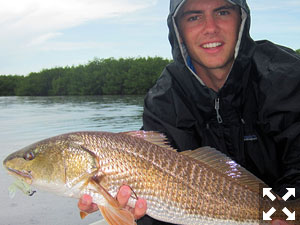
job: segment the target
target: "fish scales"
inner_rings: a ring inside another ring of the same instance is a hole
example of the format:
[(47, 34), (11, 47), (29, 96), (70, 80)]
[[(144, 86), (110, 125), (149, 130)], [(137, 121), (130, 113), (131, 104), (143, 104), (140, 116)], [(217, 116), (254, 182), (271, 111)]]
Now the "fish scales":
[[(87, 148), (93, 151), (99, 157), (100, 165), (103, 172), (109, 176), (112, 174), (123, 174), (111, 178), (111, 182), (108, 186), (108, 190), (116, 192), (115, 188), (123, 184), (128, 184), (136, 193), (138, 197), (154, 199), (153, 206), (149, 200), (149, 214), (163, 220), (169, 220), (173, 217), (181, 217), (193, 215), (194, 218), (208, 217), (223, 220), (234, 220), (238, 221), (259, 220), (258, 210), (259, 199), (255, 193), (245, 191), (246, 188), (239, 185), (233, 182), (227, 181), (227, 178), (221, 175), (216, 171), (212, 171), (190, 158), (176, 154), (175, 152), (167, 151), (161, 147), (145, 143), (144, 140), (135, 138), (124, 134), (118, 135), (107, 133), (101, 142), (90, 142), (86, 145), (81, 143)], [(168, 208), (173, 208), (178, 213), (175, 215), (167, 215)], [(95, 139), (92, 135), (83, 137), (83, 140), (92, 138)], [(102, 164), (101, 162), (104, 158), (112, 160)], [(235, 190), (236, 195), (232, 197), (232, 190)], [(195, 204), (196, 201), (203, 204)], [(190, 224), (193, 221), (185, 221)], [(173, 221), (177, 223), (183, 221)], [(125, 179), (131, 176), (131, 179)], [(159, 201), (159, 207), (156, 206)]]
[[(129, 202), (133, 207), (136, 197), (147, 199), (147, 214), (156, 219), (171, 223), (188, 225), (209, 224), (213, 225), (220, 224), (260, 224), (260, 217), (259, 208), (262, 207), (267, 209), (271, 208), (271, 202), (261, 198), (258, 185), (260, 181), (252, 175), (246, 172), (233, 161), (209, 147), (182, 153), (178, 153), (165, 144), (165, 138), (160, 134), (153, 132), (138, 131), (123, 133), (95, 132), (80, 132), (65, 134), (41, 141), (8, 156), (3, 165), (13, 174), (19, 176), (27, 169), (31, 173), (24, 176), (27, 183), (30, 176), (32, 184), (45, 188), (49, 186), (61, 187), (59, 191), (62, 195), (79, 198), (84, 193), (90, 194), (99, 206), (105, 203), (103, 196), (95, 190), (90, 182), (91, 178), (96, 176), (100, 185), (106, 189), (112, 196), (116, 195), (120, 186), (125, 184), (131, 187), (135, 194)], [(33, 160), (24, 160), (28, 154), (34, 154)], [(295, 207), (295, 203), (290, 204), (298, 211), (300, 206)]]

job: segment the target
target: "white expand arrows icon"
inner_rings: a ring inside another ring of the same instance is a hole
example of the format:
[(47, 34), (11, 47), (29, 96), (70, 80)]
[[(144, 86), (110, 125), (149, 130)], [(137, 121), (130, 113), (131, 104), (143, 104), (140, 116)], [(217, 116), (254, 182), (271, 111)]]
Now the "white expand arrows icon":
[(263, 188), (263, 197), (267, 196), (266, 195), (273, 201), (277, 198), (271, 193), (272, 188)]
[(288, 217), (287, 220), (292, 221), (290, 220), (294, 221), (296, 218), (295, 212), (291, 213), (286, 207), (282, 210)]
[[(287, 217), (287, 221), (294, 221), (296, 218), (295, 210), (292, 214), (286, 207), (281, 211), (285, 213), (288, 218)], [(271, 192), (272, 188), (263, 188), (263, 197), (267, 196), (273, 201), (276, 199), (275, 195)], [(292, 196), (296, 197), (295, 196), (295, 188), (287, 188), (287, 193), (281, 198), (285, 201), (286, 201)], [(276, 210), (273, 206), (266, 214), (263, 210), (263, 220), (272, 220), (271, 217), (276, 211)]]
[(295, 197), (295, 188), (286, 188), (288, 192), (281, 198), (285, 201), (287, 201), (291, 196)]
[(276, 210), (273, 206), (266, 214), (263, 210), (263, 219), (264, 221), (268, 221), (272, 220), (271, 217), (276, 211)]

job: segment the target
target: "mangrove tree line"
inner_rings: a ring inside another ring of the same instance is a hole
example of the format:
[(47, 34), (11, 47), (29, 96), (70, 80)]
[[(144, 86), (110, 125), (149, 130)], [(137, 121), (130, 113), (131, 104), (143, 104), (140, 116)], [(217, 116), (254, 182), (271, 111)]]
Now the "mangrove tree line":
[[(74, 66), (70, 67), (60, 67), (49, 69), (45, 69), (39, 72), (35, 72), (31, 73), (27, 76), (7, 75), (0, 75), (0, 96), (53, 96), (76, 95), (123, 95), (144, 94), (152, 87), (164, 68), (171, 60), (158, 57), (149, 57), (147, 58), (141, 57), (139, 58), (126, 58), (114, 59), (116, 58), (100, 59), (96, 58), (85, 65)], [(300, 49), (295, 51), (300, 55)]]
[(172, 61), (158, 57), (151, 57), (145, 58), (141, 57), (139, 58), (126, 58), (114, 59), (116, 58), (100, 59), (96, 58), (85, 65), (74, 66), (70, 67), (61, 67), (49, 69), (45, 69), (39, 72), (30, 73), (28, 76), (14, 76), (12, 75), (0, 76), (0, 96), (52, 96), (75, 95), (112, 95), (116, 94), (120, 95), (145, 94), (154, 84), (157, 79), (160, 75), (164, 67)]

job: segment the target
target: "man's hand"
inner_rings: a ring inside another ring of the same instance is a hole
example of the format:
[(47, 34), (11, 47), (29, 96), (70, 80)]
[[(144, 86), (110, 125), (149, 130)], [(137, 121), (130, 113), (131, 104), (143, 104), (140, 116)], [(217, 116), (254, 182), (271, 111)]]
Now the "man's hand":
[(85, 195), (87, 194), (83, 195), (80, 199), (78, 203), (78, 207), (80, 210), (81, 211), (85, 212), (89, 214), (94, 212), (98, 210), (98, 206), (94, 203), (92, 201), (92, 197), (89, 195)]
[(128, 201), (132, 193), (132, 191), (130, 188), (130, 187), (124, 185), (124, 186), (121, 187), (117, 195), (117, 199), (120, 204), (122, 208), (125, 208), (132, 212), (132, 215), (133, 213), (135, 219), (139, 219), (145, 215), (146, 214), (147, 206), (146, 200), (142, 199), (139, 199), (137, 200), (134, 208), (127, 206)]
[[(128, 209), (129, 211), (133, 213), (135, 219), (139, 219), (145, 215), (147, 207), (146, 200), (142, 199), (137, 200), (134, 208), (127, 206), (128, 201), (132, 193), (132, 191), (130, 187), (123, 185), (120, 189), (117, 195), (117, 199), (120, 204), (121, 207), (124, 208)], [(98, 206), (94, 203), (93, 204), (91, 196), (87, 195), (83, 195), (80, 199), (78, 203), (78, 208), (82, 211), (88, 213), (92, 213), (98, 210)]]

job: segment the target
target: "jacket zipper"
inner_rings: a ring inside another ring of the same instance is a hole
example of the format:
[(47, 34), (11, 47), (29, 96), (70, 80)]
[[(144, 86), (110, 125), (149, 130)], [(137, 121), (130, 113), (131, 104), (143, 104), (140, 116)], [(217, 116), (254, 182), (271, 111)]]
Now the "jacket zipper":
[(223, 123), (223, 120), (221, 116), (219, 111), (220, 109), (220, 100), (221, 99), (217, 98), (215, 100), (215, 108), (217, 116), (217, 120), (219, 124)]

